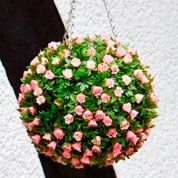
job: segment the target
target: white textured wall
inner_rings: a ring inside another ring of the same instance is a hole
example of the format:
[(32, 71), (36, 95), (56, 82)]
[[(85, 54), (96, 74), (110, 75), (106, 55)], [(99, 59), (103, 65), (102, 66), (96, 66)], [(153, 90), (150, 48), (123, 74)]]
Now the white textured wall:
[[(155, 121), (156, 126), (153, 131), (144, 147), (129, 160), (121, 162), (115, 165), (115, 168), (118, 178), (178, 178), (178, 87), (178, 0), (110, 0), (110, 4), (111, 12), (118, 36), (121, 41), (131, 44), (145, 58), (145, 62), (151, 66), (151, 71), (155, 77), (157, 85), (157, 90), (160, 100), (159, 116)], [(8, 81), (2, 64), (0, 62), (0, 178), (43, 178), (44, 176), (37, 154), (21, 123), (16, 110), (16, 99), (12, 89)], [(74, 35), (84, 35), (103, 32), (111, 33), (104, 7), (101, 0), (76, 0), (74, 15), (76, 17), (74, 21)], [(55, 0), (56, 4), (65, 24), (68, 17), (67, 13), (70, 8), (69, 4), (70, 0)]]
[[(115, 165), (115, 168), (118, 178), (178, 178), (178, 0), (108, 0), (113, 20), (114, 25), (118, 34), (119, 40), (128, 43), (137, 50), (144, 58), (145, 63), (151, 66), (151, 71), (155, 78), (157, 85), (157, 93), (160, 99), (160, 105), (159, 112), (160, 116), (155, 121), (156, 126), (147, 141), (139, 152), (134, 155), (130, 160), (122, 161)], [(102, 1), (103, 0), (76, 0), (74, 15), (74, 36), (80, 35), (81, 36), (95, 33), (106, 32), (111, 34), (111, 32)], [(68, 0), (55, 0), (56, 4), (65, 24), (68, 17), (68, 13), (70, 1)]]

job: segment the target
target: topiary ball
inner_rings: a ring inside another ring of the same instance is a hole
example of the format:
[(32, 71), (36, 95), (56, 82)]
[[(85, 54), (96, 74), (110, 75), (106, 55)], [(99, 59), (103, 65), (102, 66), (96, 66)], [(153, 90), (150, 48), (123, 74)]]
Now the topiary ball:
[(101, 34), (83, 38), (75, 38), (61, 43), (52, 42), (32, 60), (23, 75), (18, 102), (19, 106), (18, 111), (20, 112), (22, 120), (27, 129), (27, 131), (39, 153), (44, 154), (53, 160), (64, 165), (69, 164), (73, 167), (78, 168), (82, 168), (86, 165), (98, 165), (99, 167), (112, 165), (116, 161), (123, 160), (136, 152), (148, 137), (153, 126), (152, 121), (157, 115), (156, 109), (158, 104), (158, 97), (154, 94), (155, 87), (152, 76), (148, 71), (148, 66), (144, 65), (141, 58), (137, 52), (106, 34)]

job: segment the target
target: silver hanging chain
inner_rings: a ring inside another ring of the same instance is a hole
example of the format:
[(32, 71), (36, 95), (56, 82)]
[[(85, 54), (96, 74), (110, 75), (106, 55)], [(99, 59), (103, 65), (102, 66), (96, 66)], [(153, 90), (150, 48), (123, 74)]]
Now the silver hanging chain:
[(74, 25), (73, 21), (75, 17), (74, 16), (73, 10), (74, 11), (75, 10), (74, 5), (76, 2), (76, 0), (72, 0), (70, 4), (70, 9), (68, 14), (69, 14), (68, 20), (67, 20), (66, 24), (65, 33), (63, 37), (63, 40), (66, 40), (64, 39), (69, 38), (70, 39), (71, 38), (73, 33), (74, 33), (73, 30)]
[(110, 25), (112, 33), (115, 39), (117, 39), (117, 34), (115, 32), (115, 26), (113, 24), (113, 19), (111, 18), (111, 14), (108, 8), (109, 5), (108, 4), (107, 0), (103, 0), (103, 4), (104, 4), (107, 15)]

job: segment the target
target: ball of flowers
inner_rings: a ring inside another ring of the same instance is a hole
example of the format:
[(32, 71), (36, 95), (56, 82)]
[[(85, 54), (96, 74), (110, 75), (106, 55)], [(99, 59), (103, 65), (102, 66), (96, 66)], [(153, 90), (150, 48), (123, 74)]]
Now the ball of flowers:
[(21, 114), (21, 118), (35, 146), (39, 153), (44, 154), (53, 160), (64, 165), (68, 164), (76, 168), (82, 168), (86, 165), (90, 165), (107, 166), (111, 165), (116, 161), (123, 160), (138, 151), (138, 150), (147, 139), (153, 126), (152, 121), (157, 115), (156, 109), (158, 105), (158, 98), (155, 92), (155, 85), (152, 77), (148, 70), (148, 66), (144, 65), (142, 59), (137, 52), (106, 34), (102, 34), (89, 37), (69, 39), (64, 42), (52, 42), (32, 60), (23, 75), (18, 101), (19, 106), (18, 110)]

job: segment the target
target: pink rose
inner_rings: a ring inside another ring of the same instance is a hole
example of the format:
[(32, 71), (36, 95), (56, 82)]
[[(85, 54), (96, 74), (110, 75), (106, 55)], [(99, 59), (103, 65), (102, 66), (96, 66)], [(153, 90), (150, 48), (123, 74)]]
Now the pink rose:
[(50, 141), (51, 141), (51, 134), (49, 133), (45, 133), (42, 138), (45, 140)]
[(114, 80), (111, 78), (107, 78), (106, 81), (106, 85), (108, 88), (112, 88), (114, 85)]
[(84, 154), (85, 156), (92, 157), (93, 155), (92, 151), (88, 149), (87, 149)]
[(89, 41), (92, 42), (96, 39), (96, 36), (94, 35), (90, 35), (89, 37)]
[(117, 47), (116, 54), (117, 57), (122, 57), (126, 55), (126, 51), (122, 46), (118, 46), (120, 47)]
[(137, 148), (141, 148), (143, 145), (143, 143), (141, 142), (139, 143), (137, 143)]
[(136, 54), (136, 51), (130, 48), (129, 51), (129, 52), (132, 56)]
[(113, 147), (113, 156), (116, 157), (120, 154), (121, 154), (121, 150), (122, 146), (120, 143), (115, 143)]
[(32, 136), (31, 137), (33, 142), (37, 145), (38, 145), (41, 140), (41, 136), (37, 134)]
[(42, 65), (45, 65), (49, 63), (48, 59), (44, 57), (42, 57), (41, 60)]
[(27, 69), (29, 70), (23, 72), (23, 79), (26, 79), (28, 75), (28, 74), (32, 74), (32, 70), (31, 69)]
[(72, 66), (77, 67), (79, 67), (81, 63), (80, 59), (78, 58), (73, 58), (71, 61)]
[(53, 57), (52, 60), (52, 64), (55, 64), (53, 65), (58, 64), (59, 64), (60, 60), (58, 57)]
[(82, 37), (80, 37), (76, 39), (75, 42), (77, 44), (79, 44), (83, 42), (84, 41)]
[(101, 100), (103, 103), (107, 103), (110, 99), (110, 96), (108, 94), (104, 93), (101, 95)]
[(134, 149), (130, 147), (128, 148), (127, 149), (125, 153), (127, 156), (133, 155), (134, 153)]
[(71, 160), (71, 164), (75, 166), (76, 165), (80, 164), (80, 160), (76, 158), (72, 158)]
[(62, 146), (63, 151), (64, 150), (67, 149), (71, 151), (72, 147), (72, 144), (70, 143), (64, 143)]
[(24, 94), (19, 93), (18, 99), (17, 103), (18, 103), (19, 106), (21, 102), (24, 98)]
[(100, 136), (96, 136), (94, 140), (93, 138), (91, 142), (95, 145), (100, 145), (101, 143), (101, 137)]
[(101, 150), (99, 146), (95, 145), (92, 147), (92, 151), (96, 153), (99, 153)]
[(44, 66), (40, 64), (38, 65), (37, 66), (36, 70), (37, 74), (41, 74), (45, 73), (46, 69), (45, 66)]
[(97, 127), (97, 122), (93, 119), (88, 122), (88, 127)]
[(135, 134), (134, 132), (130, 131), (129, 130), (126, 134), (126, 139), (131, 141), (135, 146), (136, 144), (138, 139)]
[(144, 75), (142, 79), (141, 78), (141, 83), (144, 84), (145, 84), (149, 83), (149, 79)]
[(44, 156), (51, 157), (53, 156), (53, 153), (50, 152), (52, 151), (45, 151), (42, 153), (46, 155)]
[(66, 149), (65, 148), (62, 154), (63, 157), (69, 159), (71, 158), (71, 154), (70, 150)]
[(91, 70), (95, 68), (95, 64), (97, 64), (92, 60), (88, 60), (87, 63), (87, 69)]
[(127, 120), (123, 120), (120, 125), (121, 130), (127, 130), (128, 129), (130, 125), (128, 121)]
[(65, 48), (62, 55), (61, 53), (62, 57), (64, 57), (66, 60), (70, 55), (70, 51), (66, 49)]
[(38, 56), (43, 56), (44, 55), (44, 51), (40, 51), (38, 54)]
[(95, 114), (95, 117), (96, 121), (102, 120), (106, 117), (105, 113), (101, 110), (97, 110)]
[(90, 110), (86, 110), (83, 114), (84, 119), (89, 119), (90, 121), (93, 117), (93, 115), (91, 111)]
[(91, 56), (94, 56), (96, 54), (96, 50), (92, 47), (91, 46), (88, 50), (88, 54)]
[(133, 60), (131, 55), (129, 54), (128, 54), (124, 56), (123, 61), (125, 63), (129, 63), (133, 61), (131, 60)]
[(55, 138), (60, 140), (64, 137), (65, 133), (63, 132), (64, 131), (58, 128), (55, 128), (53, 133), (55, 137)]
[(50, 80), (54, 79), (55, 75), (54, 74), (51, 70), (47, 70), (45, 74), (45, 79), (46, 77), (49, 81)]
[(41, 105), (41, 104), (45, 103), (46, 99), (42, 94), (40, 97), (39, 95), (36, 99), (37, 104)]
[(124, 111), (130, 113), (131, 109), (131, 103), (126, 103), (122, 105), (123, 112)]
[(56, 146), (56, 142), (54, 141), (52, 141), (46, 146), (50, 149), (55, 150)]
[(156, 87), (155, 83), (153, 82), (151, 82), (151, 88), (152, 92), (154, 92)]
[(75, 107), (74, 111), (75, 111), (77, 115), (82, 115), (82, 114), (84, 110), (80, 105), (79, 105)]
[(38, 81), (36, 80), (31, 80), (30, 85), (31, 89), (34, 90), (37, 86), (38, 88)]
[(101, 95), (103, 90), (102, 87), (97, 86), (93, 87), (93, 88), (92, 92), (94, 96), (100, 96)]
[(39, 126), (39, 119), (38, 118), (34, 118), (32, 122), (33, 125), (35, 126)]
[(77, 142), (75, 143), (73, 143), (72, 146), (73, 149), (79, 152), (81, 152), (81, 143)]
[(40, 87), (36, 87), (34, 90), (33, 94), (35, 95), (33, 96), (40, 96), (43, 92), (43, 91)]
[(144, 75), (141, 69), (136, 69), (133, 73), (134, 76), (138, 78), (137, 79), (141, 80), (144, 76)]
[(51, 41), (53, 42), (48, 43), (48, 47), (52, 53), (52, 51), (56, 51), (57, 50), (59, 45), (60, 45), (60, 42), (55, 42)]
[(103, 60), (103, 62), (107, 64), (111, 64), (113, 62), (114, 58), (110, 55), (105, 55), (102, 60)]
[(117, 97), (121, 97), (123, 93), (123, 92), (122, 88), (118, 87), (116, 87), (116, 89), (114, 91), (114, 95)]
[(111, 138), (115, 138), (117, 136), (117, 132), (115, 128), (110, 128), (107, 134), (108, 137)]
[(130, 84), (131, 80), (131, 78), (129, 76), (125, 75), (123, 75), (122, 78), (122, 80), (125, 84), (127, 86)]
[(58, 163), (62, 163), (62, 156), (58, 156), (56, 159), (57, 164)]
[(31, 131), (33, 130), (34, 126), (32, 122), (29, 122), (26, 127), (27, 127), (28, 130)]
[(115, 42), (111, 40), (108, 40), (107, 42), (107, 46), (106, 50), (109, 52), (110, 49), (114, 51), (115, 51), (115, 46), (114, 48)]
[(112, 65), (111, 68), (112, 74), (117, 74), (119, 71), (119, 67), (116, 65)]
[(90, 164), (90, 160), (88, 156), (82, 155), (84, 156), (80, 159), (81, 163), (86, 164)]
[(139, 135), (141, 136), (140, 139), (141, 142), (145, 141), (148, 137), (148, 135), (147, 135), (143, 132)]
[(137, 116), (139, 112), (135, 110), (131, 110), (130, 115), (131, 119), (133, 119)]
[(105, 118), (101, 121), (107, 126), (111, 126), (112, 124), (112, 119), (108, 116), (104, 117)]
[(33, 106), (31, 106), (28, 108), (31, 115), (34, 115), (36, 112), (36, 108)]
[(125, 155), (123, 153), (118, 156), (123, 160), (125, 160)]
[(28, 84), (23, 85), (25, 84), (21, 84), (20, 89), (21, 93), (24, 94), (25, 94), (31, 91), (31, 86)]
[(66, 70), (62, 70), (64, 71), (62, 72), (64, 76), (65, 79), (71, 79), (73, 76), (72, 70), (70, 69), (64, 69)]
[(85, 103), (86, 99), (86, 96), (83, 94), (81, 93), (76, 96), (76, 101), (80, 103)]
[(144, 96), (143, 94), (136, 94), (135, 97), (136, 103), (139, 104), (142, 100)]
[(149, 129), (147, 129), (143, 132), (148, 136), (149, 136), (151, 132), (151, 131), (150, 127)]
[(31, 61), (30, 65), (34, 66), (39, 63), (39, 61), (38, 57), (36, 57)]
[(108, 70), (108, 65), (104, 63), (100, 63), (98, 66), (98, 70), (99, 72), (103, 72)]
[(106, 41), (110, 40), (110, 36), (108, 34), (101, 32), (103, 33), (99, 33), (101, 34), (99, 35), (102, 40), (108, 42)]
[(144, 130), (141, 128), (140, 128), (136, 130), (135, 133), (140, 133)]
[(67, 124), (69, 124), (73, 122), (74, 120), (74, 118), (72, 114), (68, 114), (64, 116), (65, 122)]
[(83, 137), (83, 133), (80, 131), (76, 131), (73, 136), (73, 138), (77, 141), (81, 141), (82, 137)]
[(157, 105), (159, 104), (159, 100), (158, 96), (154, 93), (151, 93), (150, 97), (152, 102)]

